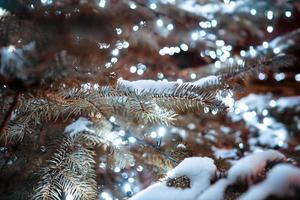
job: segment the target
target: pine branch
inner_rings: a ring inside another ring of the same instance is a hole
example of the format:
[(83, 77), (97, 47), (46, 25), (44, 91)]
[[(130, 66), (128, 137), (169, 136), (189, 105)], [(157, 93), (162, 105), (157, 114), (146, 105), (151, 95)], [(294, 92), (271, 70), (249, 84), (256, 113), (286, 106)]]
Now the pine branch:
[(73, 199), (95, 199), (97, 194), (96, 189), (95, 174), (94, 165), (95, 163), (93, 159), (94, 153), (91, 151), (84, 148), (73, 139), (69, 137), (65, 137), (62, 142), (58, 147), (52, 158), (47, 162), (47, 166), (41, 170), (41, 180), (38, 184), (36, 189), (36, 193), (33, 197), (33, 199), (47, 199), (60, 200), (63, 195), (67, 194), (72, 195)]

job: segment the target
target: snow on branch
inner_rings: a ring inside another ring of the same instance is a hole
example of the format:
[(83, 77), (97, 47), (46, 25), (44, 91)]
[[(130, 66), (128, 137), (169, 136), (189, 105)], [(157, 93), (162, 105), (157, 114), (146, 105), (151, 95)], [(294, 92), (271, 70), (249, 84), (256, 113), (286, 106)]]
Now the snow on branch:
[(171, 179), (178, 177), (187, 176), (190, 180), (190, 188), (181, 188), (169, 186), (167, 185), (167, 181), (158, 182), (132, 197), (130, 200), (163, 200), (167, 199), (178, 200), (184, 200), (197, 199), (201, 193), (207, 189), (210, 185), (211, 180), (215, 174), (216, 171), (216, 167), (213, 160), (209, 158), (205, 157), (190, 157), (192, 158), (187, 158), (182, 161), (179, 165), (168, 173), (168, 178)]
[(273, 150), (269, 150), (262, 152), (258, 152), (245, 157), (240, 160), (234, 165), (230, 169), (228, 173), (228, 179), (231, 184), (240, 182), (250, 184), (252, 184), (255, 180), (259, 174), (263, 173), (269, 163), (276, 162), (284, 161), (286, 158), (283, 154), (277, 151)]
[(289, 195), (293, 195), (295, 192), (294, 188), (300, 188), (300, 169), (293, 166), (289, 164), (279, 164), (276, 166), (268, 172), (266, 180), (250, 188), (245, 194), (240, 197), (240, 200), (262, 200), (267, 198), (268, 197), (272, 196), (281, 197), (281, 198), (286, 197), (287, 193)]
[[(166, 181), (159, 182), (154, 184), (132, 197), (130, 200), (154, 200), (152, 199), (161, 200), (165, 199), (180, 200), (188, 200), (192, 199), (203, 200), (220, 200), (224, 199), (226, 189), (230, 186), (241, 183), (246, 183), (251, 186), (254, 182), (256, 177), (260, 175), (267, 170), (268, 164), (272, 164), (279, 162), (286, 161), (286, 156), (275, 150), (267, 150), (267, 151), (255, 153), (245, 157), (235, 163), (228, 172), (227, 178), (220, 179), (211, 185), (211, 180), (216, 177), (217, 169), (212, 159), (204, 157), (197, 157), (187, 158), (184, 160), (176, 167), (168, 173), (168, 180), (173, 179), (173, 181), (180, 180), (185, 183), (182, 185), (190, 187), (178, 188), (179, 183), (173, 187)], [(292, 172), (286, 176), (281, 172), (282, 179), (286, 180), (286, 184)], [(188, 177), (190, 180), (190, 185), (186, 184), (184, 177)], [(278, 169), (274, 168), (269, 174), (274, 174), (273, 170), (277, 173)]]

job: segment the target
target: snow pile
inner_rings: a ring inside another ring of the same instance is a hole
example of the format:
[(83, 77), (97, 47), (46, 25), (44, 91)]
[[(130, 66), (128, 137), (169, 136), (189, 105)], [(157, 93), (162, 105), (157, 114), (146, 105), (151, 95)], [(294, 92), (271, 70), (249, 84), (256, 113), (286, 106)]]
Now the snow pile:
[[(133, 196), (130, 200), (163, 200), (167, 199), (178, 200), (220, 200), (224, 199), (225, 191), (229, 186), (241, 183), (253, 184), (255, 178), (264, 171), (270, 162), (282, 161), (286, 160), (286, 156), (275, 150), (266, 150), (268, 151), (254, 153), (243, 158), (236, 162), (229, 170), (227, 178), (220, 179), (211, 185), (211, 180), (215, 177), (217, 169), (212, 159), (205, 157), (197, 157), (187, 158), (183, 161), (175, 168), (168, 173), (169, 178), (173, 178), (183, 176), (189, 177), (191, 181), (190, 188), (181, 189), (181, 188), (168, 187), (165, 181), (154, 184)], [(300, 169), (299, 169), (288, 164), (278, 164), (273, 169), (268, 172), (266, 180), (258, 184), (251, 187), (241, 198), (241, 200), (259, 200), (272, 195), (280, 197), (283, 195), (290, 194), (289, 190), (293, 188), (293, 186), (300, 186)]]
[(94, 130), (93, 130), (87, 127), (93, 124), (92, 123), (92, 122), (86, 118), (82, 117), (81, 117), (77, 119), (77, 120), (65, 127), (65, 131), (63, 132), (69, 133), (72, 138), (74, 136), (81, 132), (85, 131), (89, 132), (94, 133)]
[(288, 195), (292, 195), (292, 191), (291, 189), (295, 187), (299, 188), (300, 186), (300, 169), (293, 166), (289, 164), (279, 164), (272, 169), (268, 172), (266, 180), (250, 188), (245, 194), (241, 196), (240, 200), (261, 200), (265, 199), (270, 196), (273, 195), (277, 197), (286, 197), (288, 193)]
[(213, 160), (209, 158), (205, 157), (190, 157), (192, 158), (187, 158), (182, 161), (177, 167), (173, 169), (168, 173), (168, 177), (173, 178), (186, 175), (185, 176), (189, 177), (190, 181), (190, 188), (183, 189), (171, 187), (167, 187), (166, 181), (156, 183), (150, 186), (141, 192), (132, 197), (130, 200), (164, 200), (168, 199), (177, 200), (187, 200), (196, 199), (210, 186), (211, 180), (215, 174), (216, 170), (216, 167)]
[(224, 179), (221, 179), (215, 183), (204, 192), (197, 200), (223, 200), (224, 198), (225, 191), (229, 183), (228, 184), (228, 180)]
[(236, 183), (240, 181), (243, 182), (250, 184), (252, 183), (257, 175), (264, 171), (268, 163), (272, 162), (285, 160), (286, 158), (284, 155), (277, 151), (273, 150), (266, 150), (268, 151), (254, 153), (241, 159), (234, 165), (229, 170), (227, 179), (228, 179), (230, 183)]

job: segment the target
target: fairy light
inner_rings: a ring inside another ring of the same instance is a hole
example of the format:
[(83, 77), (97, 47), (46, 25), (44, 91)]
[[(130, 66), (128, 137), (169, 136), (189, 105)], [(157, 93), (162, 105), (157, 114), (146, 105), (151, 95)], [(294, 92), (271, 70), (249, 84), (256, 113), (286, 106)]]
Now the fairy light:
[(264, 116), (267, 116), (269, 112), (267, 109), (264, 109), (262, 112), (263, 117)]
[(138, 31), (139, 27), (138, 25), (134, 25), (132, 29), (134, 31)]
[(276, 54), (280, 53), (280, 49), (276, 47), (276, 48), (273, 49), (273, 53)]
[(154, 10), (158, 7), (157, 6), (155, 3), (151, 3), (149, 7), (150, 7), (150, 9)]
[(135, 66), (131, 66), (130, 69), (131, 74), (132, 73), (136, 73), (137, 69), (137, 67)]
[(119, 50), (118, 49), (114, 49), (112, 52), (113, 57), (114, 56), (118, 56), (119, 54)]
[(115, 173), (118, 173), (122, 170), (118, 167), (115, 167), (114, 170)]
[(16, 50), (15, 46), (11, 45), (9, 45), (7, 49), (8, 52), (10, 53), (15, 51)]
[(141, 172), (143, 171), (143, 166), (139, 165), (138, 165), (136, 169), (136, 171)]
[(194, 31), (196, 32), (192, 32), (191, 35), (191, 39), (194, 40), (198, 40), (199, 38), (198, 32)]
[(271, 107), (275, 107), (277, 104), (275, 100), (271, 100), (269, 103), (270, 108)]
[(281, 81), (285, 79), (285, 74), (283, 73), (276, 73), (274, 76), (275, 80), (277, 81)]
[(272, 31), (273, 33), (274, 28), (272, 26), (268, 26), (267, 28), (267, 32), (271, 33)]
[(136, 138), (131, 136), (131, 137), (128, 138), (129, 143), (135, 143), (136, 142)]
[(265, 41), (262, 43), (262, 44), (265, 49), (267, 49), (269, 47), (269, 43)]
[(292, 12), (290, 11), (285, 11), (285, 15), (288, 19), (289, 18), (292, 16)]
[(112, 63), (115, 63), (119, 60), (115, 57), (112, 57), (111, 60)]
[(251, 15), (256, 15), (257, 11), (255, 9), (251, 9), (250, 12)]
[(197, 77), (195, 73), (191, 73), (190, 75), (191, 79), (196, 79), (196, 77)]
[(137, 5), (133, 2), (129, 2), (129, 7), (132, 9), (136, 9), (137, 7)]
[(295, 75), (295, 80), (298, 82), (300, 82), (300, 73), (299, 73)]
[(156, 20), (156, 24), (158, 27), (162, 27), (164, 24), (164, 23), (162, 19), (158, 19)]
[(174, 29), (174, 25), (172, 24), (168, 24), (167, 27), (168, 30), (170, 31)]
[(246, 55), (246, 51), (245, 50), (241, 50), (240, 52), (240, 56), (245, 57)]
[(164, 127), (160, 127), (158, 130), (158, 136), (162, 137), (163, 136), (166, 134), (166, 128)]
[(117, 34), (117, 35), (121, 35), (123, 31), (121, 28), (117, 28), (115, 29)]
[(274, 13), (271, 11), (267, 11), (267, 19), (272, 20), (274, 16)]
[(188, 45), (184, 43), (183, 42), (180, 46), (181, 50), (184, 51), (188, 51)]
[(106, 4), (106, 0), (100, 0), (98, 6), (102, 8), (104, 8)]
[(259, 80), (265, 80), (266, 79), (266, 75), (263, 73), (259, 73), (258, 76)]
[(109, 121), (113, 123), (116, 122), (116, 118), (113, 116), (112, 115), (109, 119)]
[(107, 192), (102, 192), (100, 196), (103, 200), (113, 200), (113, 199), (109, 193)]

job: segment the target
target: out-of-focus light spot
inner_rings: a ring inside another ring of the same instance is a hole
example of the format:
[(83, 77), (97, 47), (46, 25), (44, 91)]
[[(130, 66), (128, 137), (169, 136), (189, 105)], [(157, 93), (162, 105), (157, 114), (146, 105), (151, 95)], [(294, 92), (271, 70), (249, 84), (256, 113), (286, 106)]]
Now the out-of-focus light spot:
[(123, 188), (125, 192), (130, 192), (131, 191), (131, 187), (130, 184), (126, 183), (127, 184), (124, 184)]
[(174, 29), (174, 25), (172, 24), (168, 24), (167, 27), (168, 30), (170, 31)]
[(112, 57), (111, 60), (112, 63), (115, 63), (119, 60), (115, 57)]
[(266, 117), (263, 119), (263, 122), (266, 126), (270, 126), (273, 122), (273, 121), (270, 117)]
[(157, 7), (158, 6), (154, 3), (151, 3), (149, 7), (153, 10), (155, 10)]
[(270, 20), (272, 20), (274, 15), (273, 11), (267, 11), (267, 18)]
[(267, 111), (269, 110), (265, 109), (262, 111), (262, 115), (265, 116), (267, 116), (269, 112)]
[(255, 49), (251, 46), (249, 51), (251, 56), (254, 57), (255, 57), (257, 53)]
[(290, 11), (285, 11), (285, 16), (288, 18), (292, 16), (292, 12)]
[(128, 141), (131, 143), (135, 143), (136, 142), (136, 138), (135, 138), (131, 136), (131, 137), (128, 138)]
[(105, 192), (102, 192), (100, 196), (102, 196), (100, 197), (104, 199), (102, 200), (113, 200), (109, 193)]
[(116, 118), (113, 116), (112, 115), (109, 119), (109, 121), (113, 123), (116, 122)]
[(123, 32), (121, 28), (117, 28), (115, 29), (118, 36), (119, 35), (123, 33), (121, 32)]
[(118, 56), (119, 54), (119, 50), (118, 49), (114, 49), (112, 52), (113, 57), (114, 56)]
[(193, 32), (191, 35), (191, 39), (194, 40), (198, 40), (199, 36), (198, 37), (198, 32)]
[(267, 32), (271, 33), (272, 31), (273, 33), (274, 28), (272, 26), (268, 26), (267, 28)]
[(98, 6), (102, 8), (104, 8), (106, 4), (106, 0), (100, 0)]
[(218, 109), (212, 109), (211, 112), (214, 116), (215, 115), (218, 113)]
[(183, 80), (182, 79), (178, 79), (175, 81), (179, 84), (182, 84), (183, 82)]
[(191, 73), (190, 75), (191, 79), (195, 79), (196, 78), (196, 74), (195, 73)]
[(222, 40), (217, 40), (216, 43), (217, 46), (224, 46), (225, 44), (226, 43)]
[(14, 47), (16, 46), (10, 45), (8, 47), (8, 52), (11, 52), (15, 51), (16, 48)]
[(156, 24), (158, 27), (162, 27), (164, 23), (162, 19), (158, 19), (156, 22)]
[(153, 130), (150, 134), (151, 139), (152, 138), (156, 138), (157, 137), (157, 133), (154, 131)]
[(166, 128), (164, 127), (160, 127), (158, 130), (158, 135), (161, 137), (165, 135), (166, 133)]
[(243, 143), (239, 143), (239, 145), (238, 145), (240, 149), (243, 149), (244, 148), (244, 144)]
[(144, 72), (144, 70), (142, 69), (138, 69), (137, 72), (138, 75), (142, 75)]
[(131, 66), (130, 68), (130, 72), (133, 73), (135, 73), (137, 71), (137, 67), (135, 66)]
[(259, 73), (258, 76), (259, 80), (265, 80), (266, 79), (266, 75), (263, 73)]
[(243, 113), (243, 117), (246, 121), (249, 120), (249, 121), (253, 119), (256, 115), (256, 112), (254, 111), (250, 111), (252, 112), (247, 112)]
[(136, 9), (137, 7), (137, 5), (133, 2), (129, 2), (129, 7), (132, 9)]
[(118, 173), (122, 170), (118, 167), (115, 167), (114, 170), (115, 173)]
[(106, 168), (106, 164), (103, 162), (102, 161), (99, 165), (99, 167), (103, 169)]
[(140, 28), (139, 27), (138, 25), (134, 25), (132, 29), (134, 30), (132, 31), (136, 31)]
[(276, 54), (280, 53), (280, 49), (276, 47), (276, 48), (273, 49), (273, 53)]
[(139, 165), (139, 167), (138, 165), (136, 170), (139, 172), (143, 171), (143, 166)]
[(215, 51), (211, 51), (210, 50), (209, 55), (212, 59), (216, 59), (217, 55), (216, 55)]
[(215, 19), (211, 21), (211, 23), (212, 27), (216, 27), (217, 25), (217, 19), (216, 21)]
[(256, 15), (257, 11), (255, 9), (251, 9), (250, 12), (251, 15)]
[(268, 48), (269, 47), (269, 43), (265, 41), (266, 42), (262, 42), (264, 43), (262, 44), (264, 48)]
[(164, 74), (159, 72), (158, 74), (157, 72), (157, 78), (159, 79), (163, 79), (164, 78)]
[(271, 100), (269, 103), (270, 107), (275, 107), (277, 104), (275, 100)]
[(298, 82), (300, 82), (300, 73), (299, 73), (295, 75), (295, 80)]
[(134, 178), (130, 177), (129, 179), (128, 177), (128, 182), (131, 183), (135, 182), (134, 181)]
[(240, 54), (242, 57), (246, 56), (246, 51), (245, 50), (241, 50), (240, 53)]
[(285, 76), (285, 74), (283, 73), (276, 73), (274, 76), (275, 80), (278, 81), (284, 80)]
[(183, 42), (180, 46), (181, 50), (184, 51), (188, 51), (188, 45), (184, 43)]

